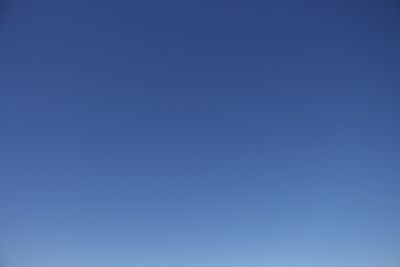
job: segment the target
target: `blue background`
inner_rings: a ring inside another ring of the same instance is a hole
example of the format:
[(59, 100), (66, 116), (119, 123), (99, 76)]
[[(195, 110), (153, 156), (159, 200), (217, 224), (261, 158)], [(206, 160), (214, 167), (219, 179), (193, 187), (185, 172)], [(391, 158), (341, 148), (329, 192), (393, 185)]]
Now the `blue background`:
[(240, 0), (169, 1), (153, 0), (68, 0), (10, 0), (1, 14), (0, 35), (1, 157), (0, 256), (7, 267), (290, 267), (394, 267), (400, 265), (400, 147), (399, 104), (400, 90), (400, 6), (396, 1), (348, 0), (327, 1), (305, 0), (244, 1)]

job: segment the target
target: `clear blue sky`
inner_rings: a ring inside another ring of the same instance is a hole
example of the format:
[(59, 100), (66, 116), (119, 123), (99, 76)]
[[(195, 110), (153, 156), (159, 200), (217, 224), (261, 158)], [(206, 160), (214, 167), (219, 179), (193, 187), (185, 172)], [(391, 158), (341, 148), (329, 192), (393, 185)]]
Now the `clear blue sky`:
[(10, 0), (0, 19), (0, 97), (1, 123), (0, 256), (7, 267), (398, 267), (400, 263), (400, 89), (400, 6), (396, 1), (348, 0), (276, 0), (268, 1), (236, 0), (172, 1), (150, 0)]

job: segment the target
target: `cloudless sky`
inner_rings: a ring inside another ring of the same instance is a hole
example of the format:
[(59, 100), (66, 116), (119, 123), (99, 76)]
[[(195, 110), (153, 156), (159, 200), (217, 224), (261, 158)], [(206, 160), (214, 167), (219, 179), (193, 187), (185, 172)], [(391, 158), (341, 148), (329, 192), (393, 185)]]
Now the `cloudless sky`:
[(202, 1), (120, 0), (9, 0), (0, 16), (0, 135), (1, 139), (0, 236), (0, 265), (10, 267), (392, 267), (400, 265), (400, 107), (400, 5), (396, 1), (350, 0), (323, 1), (319, 0), (206, 0)]

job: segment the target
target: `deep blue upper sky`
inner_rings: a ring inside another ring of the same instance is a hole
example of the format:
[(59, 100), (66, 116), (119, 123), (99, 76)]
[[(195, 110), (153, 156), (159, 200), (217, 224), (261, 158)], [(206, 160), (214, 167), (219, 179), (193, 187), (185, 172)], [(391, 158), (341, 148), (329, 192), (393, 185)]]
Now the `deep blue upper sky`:
[(400, 6), (393, 1), (353, 0), (322, 1), (312, 0), (247, 1), (241, 0), (170, 1), (84, 0), (12, 0), (0, 19), (0, 70), (1, 140), (5, 141), (0, 153), (2, 169), (0, 243), (7, 267), (278, 267), (395, 267), (400, 263), (400, 170), (399, 166), (400, 64)]

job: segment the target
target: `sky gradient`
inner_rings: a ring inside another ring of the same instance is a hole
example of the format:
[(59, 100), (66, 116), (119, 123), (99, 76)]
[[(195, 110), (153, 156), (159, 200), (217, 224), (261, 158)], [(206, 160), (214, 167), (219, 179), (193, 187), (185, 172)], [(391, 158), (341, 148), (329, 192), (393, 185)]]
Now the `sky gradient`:
[(0, 136), (2, 141), (0, 183), (0, 267), (15, 267), (400, 267), (400, 48), (400, 5), (393, 1), (354, 0), (316, 1), (273, 0), (269, 1), (213, 0), (198, 1), (124, 0), (14, 0), (8, 2), (0, 15)]

